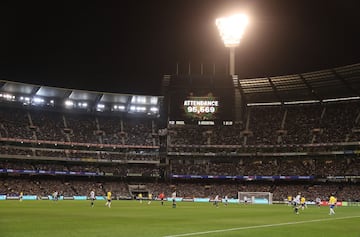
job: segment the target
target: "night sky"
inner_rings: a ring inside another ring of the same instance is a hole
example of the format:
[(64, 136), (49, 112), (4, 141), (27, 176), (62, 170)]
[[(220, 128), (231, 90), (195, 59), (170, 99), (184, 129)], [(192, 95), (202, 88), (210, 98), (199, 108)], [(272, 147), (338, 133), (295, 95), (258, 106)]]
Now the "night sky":
[(160, 95), (161, 80), (164, 74), (174, 74), (177, 62), (185, 69), (190, 62), (194, 72), (198, 69), (201, 63), (225, 68), (228, 60), (228, 50), (224, 47), (215, 25), (215, 18), (239, 11), (248, 14), (250, 22), (240, 45), (236, 50), (236, 73), (242, 78), (249, 78), (282, 75), (325, 69), (360, 62), (360, 0), (250, 0), (246, 1), (212, 0), (118, 0), (116, 1), (57, 1), (57, 5), (52, 1), (30, 1), (23, 6), (23, 2), (0, 3), (1, 16), (0, 57), (0, 79), (51, 86), (107, 92)]

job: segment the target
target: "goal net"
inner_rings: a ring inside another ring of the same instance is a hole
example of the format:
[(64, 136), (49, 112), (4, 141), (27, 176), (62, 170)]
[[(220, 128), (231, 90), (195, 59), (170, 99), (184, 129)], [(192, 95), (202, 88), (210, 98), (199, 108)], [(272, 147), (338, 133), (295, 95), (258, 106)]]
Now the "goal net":
[(239, 203), (250, 204), (272, 204), (273, 200), (273, 194), (269, 192), (238, 192), (238, 195)]

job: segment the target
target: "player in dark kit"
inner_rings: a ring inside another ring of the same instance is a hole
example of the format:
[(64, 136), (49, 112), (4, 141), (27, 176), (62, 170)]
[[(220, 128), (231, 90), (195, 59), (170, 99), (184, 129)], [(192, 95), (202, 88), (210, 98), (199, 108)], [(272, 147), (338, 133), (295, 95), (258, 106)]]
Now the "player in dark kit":
[(160, 193), (159, 196), (160, 201), (161, 199), (161, 205), (164, 205), (164, 201), (165, 195), (164, 193)]

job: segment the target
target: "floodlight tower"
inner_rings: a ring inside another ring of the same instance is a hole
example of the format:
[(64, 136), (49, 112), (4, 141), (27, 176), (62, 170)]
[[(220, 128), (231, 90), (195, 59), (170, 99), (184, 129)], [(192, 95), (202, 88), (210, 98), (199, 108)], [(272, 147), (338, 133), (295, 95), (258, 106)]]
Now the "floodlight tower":
[(235, 48), (239, 45), (245, 29), (248, 23), (248, 19), (246, 15), (241, 14), (237, 14), (228, 17), (224, 17), (216, 19), (216, 25), (219, 31), (221, 37), (226, 47), (230, 49), (230, 54), (229, 71), (230, 75), (235, 75)]

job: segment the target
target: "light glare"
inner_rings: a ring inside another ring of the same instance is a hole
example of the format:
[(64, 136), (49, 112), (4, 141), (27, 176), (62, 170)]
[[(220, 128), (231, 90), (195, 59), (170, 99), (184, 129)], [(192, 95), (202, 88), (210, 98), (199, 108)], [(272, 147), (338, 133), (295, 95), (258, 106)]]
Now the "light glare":
[(234, 47), (238, 46), (243, 35), (245, 29), (248, 23), (248, 19), (246, 15), (241, 14), (237, 14), (227, 17), (225, 17), (216, 19), (216, 24), (218, 28), (221, 37), (226, 47)]
[(65, 106), (70, 107), (74, 105), (74, 103), (70, 100), (66, 100), (65, 102)]

